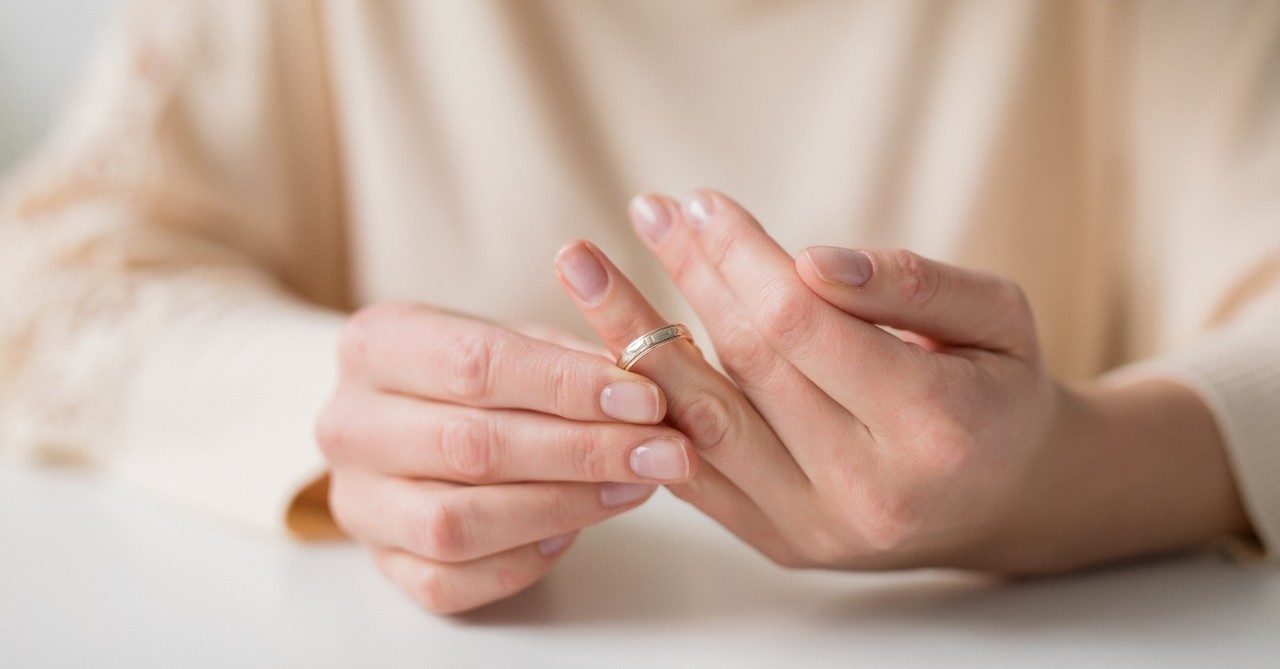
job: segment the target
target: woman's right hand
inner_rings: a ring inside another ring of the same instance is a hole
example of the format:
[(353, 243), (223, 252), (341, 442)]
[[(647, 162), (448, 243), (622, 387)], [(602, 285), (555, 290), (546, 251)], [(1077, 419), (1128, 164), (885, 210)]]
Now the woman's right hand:
[(537, 582), (566, 550), (580, 529), (637, 506), (660, 484), (688, 479), (697, 460), (686, 436), (660, 423), (667, 409), (661, 389), (644, 377), (618, 369), (609, 358), (528, 336), (490, 323), (411, 304), (382, 304), (366, 308), (350, 317), (340, 342), (341, 381), (317, 422), (317, 438), (331, 466), (330, 508), (339, 526), (369, 549), (382, 572), (429, 610), (441, 613), (461, 612), (511, 595)]

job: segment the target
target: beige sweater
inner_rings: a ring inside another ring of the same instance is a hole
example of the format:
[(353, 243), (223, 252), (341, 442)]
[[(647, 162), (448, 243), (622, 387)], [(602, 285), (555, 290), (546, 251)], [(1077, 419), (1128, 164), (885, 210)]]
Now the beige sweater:
[(1220, 421), (1254, 525), (1266, 545), (1280, 547), (1280, 58), (1280, 2), (909, 2), (716, 0), (300, 2), (143, 0), (127, 10), (47, 147), (9, 181), (0, 209), (0, 438), (8, 451), (99, 462), (114, 476), (199, 508), (277, 529), (299, 488), (323, 470), (310, 427), (335, 379), (335, 339), (345, 310), (376, 300), (413, 299), (508, 322), (541, 321), (586, 332), (550, 271), (555, 248), (576, 235), (599, 242), (674, 322), (695, 320), (625, 223), (624, 202), (636, 191), (714, 186), (742, 200), (789, 250), (812, 244), (907, 247), (939, 259), (1013, 275), (1030, 294), (1052, 371), (1066, 379), (1085, 379), (1143, 360), (1142, 372), (1180, 377), (1204, 396)]

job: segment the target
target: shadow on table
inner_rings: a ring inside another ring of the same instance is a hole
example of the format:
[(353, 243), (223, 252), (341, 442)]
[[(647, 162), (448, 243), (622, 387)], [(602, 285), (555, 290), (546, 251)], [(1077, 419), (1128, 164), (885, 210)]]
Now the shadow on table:
[(878, 586), (860, 587), (813, 610), (808, 622), (816, 627), (830, 629), (855, 622), (869, 633), (877, 627), (900, 629), (905, 621), (924, 631), (944, 629), (951, 633), (1000, 634), (1013, 635), (1051, 632), (1055, 634), (1086, 633), (1094, 638), (1112, 633), (1130, 638), (1148, 631), (1158, 636), (1170, 628), (1195, 629), (1187, 623), (1200, 619), (1217, 628), (1224, 620), (1245, 619), (1275, 600), (1267, 598), (1264, 587), (1270, 582), (1266, 572), (1233, 564), (1219, 555), (1207, 553), (1156, 558), (1113, 565), (1060, 576), (1014, 581), (959, 575), (945, 576), (908, 583), (888, 582)]
[(672, 619), (673, 614), (711, 616), (752, 604), (762, 593), (758, 586), (745, 591), (734, 584), (774, 580), (779, 570), (743, 545), (725, 541), (709, 541), (704, 537), (659, 525), (617, 520), (584, 531), (551, 575), (525, 593), (458, 618), (461, 622), (480, 625), (562, 625), (569, 623), (597, 626), (615, 626)]
[(1124, 628), (1126, 635), (1147, 628), (1157, 630), (1189, 618), (1228, 619), (1267, 604), (1261, 588), (1268, 580), (1264, 572), (1235, 565), (1213, 554), (1173, 557), (1096, 569), (1065, 576), (1012, 582), (978, 575), (936, 570), (893, 574), (867, 574), (790, 571), (772, 565), (750, 549), (733, 541), (711, 541), (704, 535), (653, 524), (642, 525), (614, 523), (586, 531), (549, 579), (520, 595), (456, 619), (465, 626), (580, 626), (605, 628), (654, 623), (672, 627), (777, 617), (781, 608), (795, 623), (815, 632), (856, 626), (865, 635), (879, 627), (901, 631), (905, 622), (924, 633), (935, 627), (951, 634), (1021, 634), (1050, 629), (1057, 633), (1075, 630), (1105, 634), (1109, 629)]

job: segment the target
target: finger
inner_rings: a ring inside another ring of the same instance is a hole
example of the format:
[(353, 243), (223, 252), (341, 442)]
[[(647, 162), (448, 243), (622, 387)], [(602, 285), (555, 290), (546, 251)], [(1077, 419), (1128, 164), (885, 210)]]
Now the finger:
[(586, 527), (639, 505), (653, 493), (654, 485), (627, 483), (518, 483), (482, 486), (462, 486), (436, 481), (417, 481), (362, 471), (335, 472), (330, 493), (331, 507), (340, 526), (351, 535), (371, 543), (395, 547), (438, 562), (464, 562)]
[[(703, 257), (692, 232), (679, 221), (679, 204), (657, 193), (635, 197), (630, 208), (634, 226), (687, 299), (707, 329), (722, 365), (777, 434), (811, 480), (819, 480), (829, 473), (833, 462), (849, 462), (859, 451), (852, 443), (858, 435), (865, 435), (865, 427), (843, 407), (816, 386), (770, 345), (755, 327), (730, 289)], [(848, 435), (848, 439), (835, 439), (832, 435)]]
[[(694, 347), (679, 341), (653, 351), (638, 362), (636, 367), (661, 385), (669, 396), (668, 419), (693, 442), (699, 454), (751, 496), (766, 513), (794, 508), (798, 492), (810, 487), (807, 478), (762, 418), (729, 381), (706, 362)], [(668, 324), (619, 270), (593, 245), (580, 241), (567, 244), (557, 257), (557, 268), (565, 285), (589, 323), (612, 353), (616, 354), (638, 336)]]
[(510, 596), (527, 588), (543, 577), (566, 551), (577, 534), (573, 533), (545, 539), (535, 544), (523, 546), (477, 560), (456, 564), (435, 562), (402, 550), (378, 546), (370, 548), (375, 563), (381, 572), (419, 604), (436, 613), (449, 614), (470, 610)]
[[(740, 539), (757, 549), (768, 558), (782, 565), (799, 565), (798, 555), (777, 524), (758, 507), (757, 503), (732, 481), (708, 462), (702, 460), (697, 466), (697, 475), (684, 482), (666, 486), (678, 499), (690, 504), (723, 526)], [(795, 499), (804, 499), (806, 491), (798, 491)]]
[(317, 437), (327, 458), (336, 465), (351, 464), (398, 476), (447, 480), (461, 483), (480, 484), (527, 481), (640, 482), (670, 482), (687, 479), (694, 461), (692, 446), (684, 435), (665, 425), (642, 426), (623, 423), (596, 423), (576, 421), (525, 410), (484, 409), (426, 401), (398, 394), (364, 391), (339, 397), (325, 413)]
[(871, 423), (877, 410), (891, 411), (902, 404), (903, 392), (914, 393), (927, 381), (915, 371), (927, 365), (919, 348), (910, 346), (874, 325), (843, 313), (814, 294), (798, 277), (793, 260), (745, 210), (724, 195), (711, 191), (697, 191), (685, 199), (682, 213), (687, 224), (693, 231), (704, 257), (719, 274), (769, 343), (817, 386), (852, 411), (864, 422)]
[(927, 259), (907, 250), (856, 250), (833, 247), (810, 247), (802, 252), (796, 262), (796, 269), (803, 281), (818, 295), (844, 312), (864, 320), (914, 332), (951, 346), (972, 347), (1006, 353), (1028, 360), (1038, 357), (1038, 346), (1027, 299), (1014, 282), (995, 275), (961, 268)]
[(658, 423), (665, 414), (665, 399), (657, 386), (640, 375), (624, 372), (600, 356), (565, 348), (474, 319), (436, 311), (418, 305), (394, 304), (369, 307), (351, 318), (343, 334), (344, 371), (360, 375), (376, 388), (472, 406), (527, 409), (578, 420), (618, 420), (635, 423)]
[(513, 330), (530, 337), (548, 342), (569, 349), (580, 351), (598, 356), (611, 362), (611, 357), (608, 351), (596, 343), (585, 341), (570, 333), (540, 323), (522, 323), (512, 326)]

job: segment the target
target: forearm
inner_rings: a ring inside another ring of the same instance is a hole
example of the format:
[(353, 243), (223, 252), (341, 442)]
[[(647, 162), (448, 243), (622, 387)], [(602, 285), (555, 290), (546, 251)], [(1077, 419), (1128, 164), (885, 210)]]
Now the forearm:
[(1017, 513), (985, 556), (986, 567), (1012, 573), (1041, 573), (1067, 570), (1107, 561), (1200, 546), (1226, 535), (1246, 533), (1249, 527), (1220, 434), (1209, 408), (1188, 387), (1162, 380), (1147, 380), (1120, 386), (1089, 384), (1061, 389), (1062, 401), (1052, 443), (1046, 449), (1036, 472), (1018, 494)]

